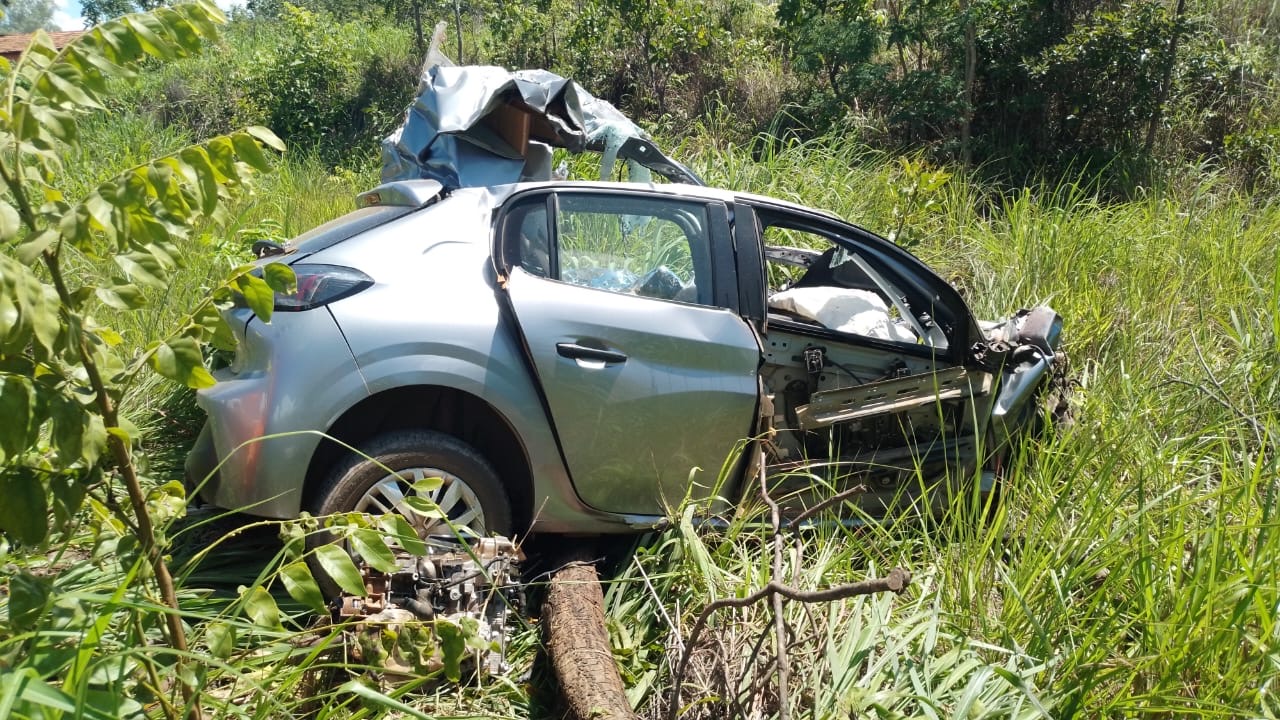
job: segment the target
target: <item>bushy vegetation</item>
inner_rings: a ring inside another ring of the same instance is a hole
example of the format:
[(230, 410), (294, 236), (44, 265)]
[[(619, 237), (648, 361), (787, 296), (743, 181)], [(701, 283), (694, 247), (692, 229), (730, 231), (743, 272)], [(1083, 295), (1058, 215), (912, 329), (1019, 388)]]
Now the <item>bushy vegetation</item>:
[(1277, 143), (1280, 11), (1268, 3), (1137, 0), (898, 0), (882, 3), (788, 0), (773, 7), (748, 0), (694, 3), (681, 0), (500, 3), (475, 1), (459, 5), (460, 34), (453, 3), (421, 0), (360, 6), (341, 0), (299, 0), (298, 4), (264, 1), (231, 29), (220, 52), (164, 69), (125, 102), (148, 107), (165, 123), (182, 123), (201, 136), (245, 124), (268, 124), (284, 138), (321, 153), (332, 165), (346, 162), (346, 149), (366, 146), (391, 131), (415, 82), (423, 45), (436, 19), (451, 21), (445, 51), (471, 62), (550, 69), (573, 78), (643, 121), (681, 133), (693, 123), (711, 127), (723, 138), (745, 143), (761, 131), (780, 137), (857, 136), (863, 143), (891, 151), (925, 151), (932, 160), (963, 165), (1004, 186), (1080, 172), (1106, 180), (1105, 191), (1124, 197), (1195, 167), (1227, 171), (1226, 178), (1243, 189), (1272, 189), (1280, 179)]
[(161, 127), (200, 139), (246, 125), (271, 126), (287, 144), (333, 165), (365, 164), (377, 156), (377, 142), (398, 125), (417, 82), (421, 59), (413, 49), (410, 33), (389, 23), (337, 18), (326, 12), (285, 4), (276, 18), (243, 18), (231, 24), (217, 45), (201, 55), (165, 65), (148, 74), (118, 95), (115, 108), (125, 115), (149, 115)]
[[(755, 3), (558, 3), (466, 6), (466, 57), (554, 67), (653, 121), (671, 151), (713, 184), (817, 205), (897, 238), (954, 282), (981, 317), (1044, 301), (1066, 316), (1075, 424), (1024, 442), (993, 513), (961, 497), (945, 522), (810, 530), (790, 542), (783, 573), (798, 588), (825, 587), (902, 565), (917, 577), (906, 594), (785, 608), (792, 639), (791, 710), (817, 717), (1276, 717), (1280, 637), (1274, 569), (1280, 561), (1276, 519), (1280, 415), (1280, 222), (1274, 36), (1280, 20), (1263, 5), (1179, 6), (996, 2), (861, 5), (782, 3), (777, 18)], [(209, 717), (432, 715), (527, 716), (550, 712), (534, 626), (517, 632), (507, 676), (438, 687), (430, 677), (393, 687), (340, 651), (341, 643), (291, 591), (300, 525), (188, 518), (166, 490), (150, 496), (167, 547), (192, 653), (180, 654), (161, 642), (168, 610), (148, 584), (106, 502), (72, 514), (47, 538), (0, 536), (0, 708), (18, 717), (74, 716), (75, 708), (178, 715), (168, 671), (179, 668)], [(128, 310), (85, 297), (84, 314), (120, 335), (114, 352), (128, 365), (156, 346), (245, 259), (252, 239), (289, 237), (348, 210), (353, 194), (377, 182), (375, 138), (390, 130), (412, 89), (418, 61), (411, 31), (384, 23), (413, 7), (379, 9), (374, 19), (325, 14), (341, 8), (312, 5), (234, 22), (215, 50), (152, 68), (111, 94), (112, 115), (81, 122), (79, 150), (66, 152), (55, 190), (79, 198), (119, 172), (243, 124), (273, 123), (292, 147), (249, 197), (229, 198), (217, 222), (171, 241), (184, 266), (172, 284), (142, 288), (146, 306)], [(767, 515), (749, 498), (717, 529), (688, 522), (702, 508), (676, 508), (671, 529), (642, 539), (618, 560), (606, 599), (614, 650), (634, 703), (644, 717), (777, 714), (776, 659), (768, 607), (721, 612), (695, 648), (684, 647), (698, 611), (713, 599), (740, 596), (771, 579)], [(142, 443), (135, 448), (147, 489), (174, 479), (200, 418), (186, 388), (143, 374), (117, 396)], [(63, 262), (84, 287), (114, 287), (120, 272), (107, 253), (69, 248)], [(1007, 162), (1036, 183), (991, 182), (979, 168), (929, 163), (961, 156), (960, 122), (971, 119), (972, 162)], [(831, 75), (803, 58), (824, 42), (871, 54)], [(979, 52), (971, 104), (963, 103), (966, 25)], [(790, 133), (756, 137), (785, 99), (791, 102)], [(676, 665), (686, 650), (690, 659), (681, 697), (670, 696)], [(1000, 106), (998, 88), (1024, 93), (1027, 105)], [(1135, 158), (1160, 170), (1139, 175), (1122, 160)], [(419, 4), (432, 20), (452, 9)], [(1151, 65), (1123, 67), (1145, 50)]]

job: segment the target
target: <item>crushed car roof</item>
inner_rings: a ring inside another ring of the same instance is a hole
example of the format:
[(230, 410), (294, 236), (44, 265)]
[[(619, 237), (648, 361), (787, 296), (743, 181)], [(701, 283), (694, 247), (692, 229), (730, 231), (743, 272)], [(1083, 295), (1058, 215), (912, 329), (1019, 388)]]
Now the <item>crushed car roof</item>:
[(496, 186), (527, 180), (552, 180), (552, 148), (563, 148), (575, 153), (593, 151), (602, 153), (601, 178), (610, 178), (616, 158), (627, 162), (631, 180), (647, 181), (652, 171), (676, 183), (703, 184), (689, 169), (663, 154), (642, 129), (608, 102), (594, 97), (574, 81), (545, 70), (509, 71), (495, 66), (454, 66), (441, 56), (423, 71), (415, 100), (408, 108), (403, 124), (383, 141), (383, 182), (433, 178), (447, 189)]

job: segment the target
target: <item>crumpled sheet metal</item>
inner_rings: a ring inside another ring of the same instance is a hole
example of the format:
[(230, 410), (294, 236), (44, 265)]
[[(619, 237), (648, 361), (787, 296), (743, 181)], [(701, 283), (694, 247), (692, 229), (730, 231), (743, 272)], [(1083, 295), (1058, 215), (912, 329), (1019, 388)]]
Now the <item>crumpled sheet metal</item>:
[[(509, 71), (500, 67), (435, 65), (423, 73), (415, 102), (408, 108), (404, 124), (383, 141), (382, 181), (433, 178), (449, 188), (493, 186), (528, 179), (550, 179), (550, 147), (562, 147), (574, 152), (605, 149), (629, 137), (647, 138), (647, 134), (612, 105), (591, 95), (576, 82), (545, 70)], [(511, 145), (494, 127), (494, 122), (512, 107), (530, 114), (529, 147), (524, 153)]]

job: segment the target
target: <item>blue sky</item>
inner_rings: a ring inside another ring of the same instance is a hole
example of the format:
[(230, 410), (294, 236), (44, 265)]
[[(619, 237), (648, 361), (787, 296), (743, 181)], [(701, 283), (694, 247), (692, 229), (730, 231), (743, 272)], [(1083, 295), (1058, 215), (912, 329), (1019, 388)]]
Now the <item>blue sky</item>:
[[(64, 30), (84, 29), (80, 0), (54, 0), (55, 10), (52, 22)], [(216, 4), (225, 11), (234, 6), (244, 6), (244, 0), (215, 0)]]
[(79, 0), (55, 0), (55, 12), (53, 18), (54, 23), (64, 30), (83, 29), (83, 20), (81, 16), (81, 6)]

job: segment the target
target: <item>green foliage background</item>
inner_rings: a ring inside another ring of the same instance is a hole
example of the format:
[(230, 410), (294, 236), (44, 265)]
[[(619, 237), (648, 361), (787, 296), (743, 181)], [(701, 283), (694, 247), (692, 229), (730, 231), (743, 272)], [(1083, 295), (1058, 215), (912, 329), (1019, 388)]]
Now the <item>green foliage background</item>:
[[(1280, 106), (1276, 6), (1256, 0), (1175, 3), (1036, 0), (852, 2), (545, 0), (533, 3), (460, 3), (465, 60), (558, 69), (631, 112), (711, 183), (822, 206), (907, 244), (963, 291), (979, 316), (997, 317), (1015, 307), (1048, 301), (1066, 316), (1077, 424), (1053, 436), (1028, 440), (994, 518), (960, 501), (951, 524), (819, 531), (803, 538), (786, 571), (798, 586), (818, 588), (902, 564), (918, 576), (908, 595), (786, 610), (797, 640), (793, 698), (816, 717), (1275, 717), (1280, 638), (1274, 571), (1280, 556), (1275, 520), (1280, 393)], [(364, 5), (316, 0), (299, 9), (262, 3), (202, 53), (151, 66), (103, 96), (110, 113), (80, 123), (80, 149), (62, 153), (57, 192), (78, 199), (127, 169), (247, 124), (272, 126), (291, 146), (272, 174), (255, 177), (253, 195), (228, 198), (218, 222), (166, 240), (184, 264), (172, 283), (138, 286), (143, 308), (123, 309), (95, 294), (85, 312), (120, 336), (114, 352), (135, 363), (160, 343), (246, 259), (253, 239), (291, 237), (350, 208), (352, 196), (377, 182), (376, 139), (393, 129), (411, 94), (420, 60), (411, 16), (452, 19), (453, 3)], [(119, 394), (136, 436), (151, 509), (165, 524), (207, 714), (220, 717), (448, 715), (530, 716), (548, 712), (547, 682), (497, 679), (422, 693), (428, 680), (381, 686), (314, 629), (314, 598), (299, 567), (302, 525), (262, 523), (223, 539), (230, 520), (186, 519), (172, 485), (200, 418), (187, 388), (144, 374)], [(54, 487), (39, 500), (14, 491), (24, 478), (6, 467), (4, 509), (45, 507), (58, 533), (0, 538), (0, 709), (49, 716), (115, 698), (118, 713), (158, 713), (143, 657), (161, 669), (177, 667), (161, 644), (164, 607), (131, 578), (136, 550), (104, 504), (74, 514)], [(768, 582), (760, 509), (744, 506), (719, 531), (678, 522), (619, 565), (606, 599), (615, 653), (633, 701), (646, 718), (666, 713), (673, 655), (703, 604)], [(685, 718), (776, 713), (770, 682), (769, 616), (763, 607), (717, 621), (686, 682)], [(107, 251), (74, 251), (64, 261), (84, 285), (111, 289), (124, 270)], [(535, 665), (537, 628), (522, 628), (509, 654), (518, 676)], [(972, 103), (964, 103), (966, 28), (977, 48)], [(971, 115), (971, 166), (961, 165), (960, 126)], [(61, 437), (51, 425), (36, 439), (54, 459)], [(121, 702), (123, 687), (138, 688), (145, 702)], [(366, 539), (369, 526), (351, 518), (348, 532)], [(5, 244), (5, 281), (18, 249)]]

